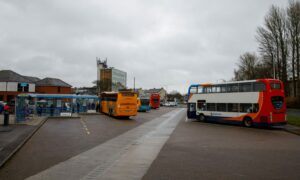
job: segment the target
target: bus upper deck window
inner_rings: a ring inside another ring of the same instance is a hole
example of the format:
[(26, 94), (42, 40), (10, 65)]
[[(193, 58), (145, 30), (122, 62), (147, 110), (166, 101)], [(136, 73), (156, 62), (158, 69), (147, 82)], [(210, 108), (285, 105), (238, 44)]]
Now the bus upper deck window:
[(255, 82), (253, 86), (253, 90), (256, 92), (265, 91), (266, 89), (266, 87), (264, 83), (260, 82)]
[(197, 93), (197, 87), (191, 87), (190, 92), (192, 94)]
[(281, 89), (281, 84), (279, 83), (271, 83), (270, 86), (271, 84), (271, 89)]
[(252, 90), (252, 84), (250, 83), (243, 83), (239, 85), (239, 92), (251, 92)]
[(202, 86), (198, 86), (198, 93), (203, 93), (203, 87)]

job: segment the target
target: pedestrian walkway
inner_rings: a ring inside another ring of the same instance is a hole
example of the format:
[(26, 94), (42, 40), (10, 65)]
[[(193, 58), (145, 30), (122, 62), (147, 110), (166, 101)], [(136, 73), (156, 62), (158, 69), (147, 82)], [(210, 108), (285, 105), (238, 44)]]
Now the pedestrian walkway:
[(283, 127), (284, 130), (289, 132), (292, 133), (299, 135), (300, 135), (300, 127), (298, 126), (288, 124), (284, 126)]
[[(15, 115), (11, 114), (9, 116), (9, 124), (15, 124)], [(2, 114), (0, 114), (0, 125), (2, 125), (4, 121), (4, 115)]]
[(30, 119), (21, 124), (13, 124), (11, 118), (10, 121), (10, 125), (6, 126), (3, 126), (3, 118), (0, 127), (0, 167), (4, 165), (8, 159), (12, 157), (13, 154), (18, 151), (18, 149), (22, 147), (22, 146), (33, 134), (39, 127), (41, 124), (45, 119), (46, 118), (37, 118), (33, 119)]
[(65, 179), (63, 180), (74, 179), (141, 179), (148, 169), (158, 154), (165, 143), (169, 138), (175, 128), (181, 119), (185, 116), (184, 109), (177, 109), (170, 112), (137, 127), (119, 136), (78, 155), (66, 161), (60, 163), (48, 169), (28, 178), (29, 180), (38, 179)]

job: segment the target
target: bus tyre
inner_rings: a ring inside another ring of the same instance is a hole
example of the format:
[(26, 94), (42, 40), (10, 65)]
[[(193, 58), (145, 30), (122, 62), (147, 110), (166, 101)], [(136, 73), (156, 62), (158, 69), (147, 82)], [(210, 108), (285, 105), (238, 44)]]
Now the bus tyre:
[(246, 117), (243, 122), (244, 126), (247, 127), (252, 127), (253, 123), (251, 118), (250, 117)]
[(199, 120), (201, 121), (205, 121), (206, 119), (204, 115), (202, 114), (199, 115)]

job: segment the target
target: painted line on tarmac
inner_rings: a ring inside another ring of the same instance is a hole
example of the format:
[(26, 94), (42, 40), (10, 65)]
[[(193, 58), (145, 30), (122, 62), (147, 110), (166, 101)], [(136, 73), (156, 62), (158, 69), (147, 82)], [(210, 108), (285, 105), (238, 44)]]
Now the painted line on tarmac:
[(84, 129), (88, 136), (90, 133), (90, 132), (85, 122), (81, 117), (80, 119), (81, 123)]
[(112, 139), (89, 150), (51, 167), (35, 175), (27, 178), (31, 180), (40, 179), (63, 179), (65, 180), (82, 179), (141, 179), (156, 158), (165, 143), (169, 138), (179, 122), (184, 118), (184, 109), (176, 109), (126, 132)]

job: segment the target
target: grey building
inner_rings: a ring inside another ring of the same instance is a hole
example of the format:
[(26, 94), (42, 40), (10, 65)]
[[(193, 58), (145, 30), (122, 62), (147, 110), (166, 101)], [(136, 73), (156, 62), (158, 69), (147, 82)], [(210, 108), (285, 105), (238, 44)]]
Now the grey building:
[(127, 85), (127, 73), (125, 72), (112, 67), (108, 67), (107, 64), (107, 60), (103, 61), (102, 61), (99, 59), (97, 59), (97, 80), (98, 92), (100, 93), (106, 91), (112, 91), (117, 92), (121, 89), (126, 89)]

